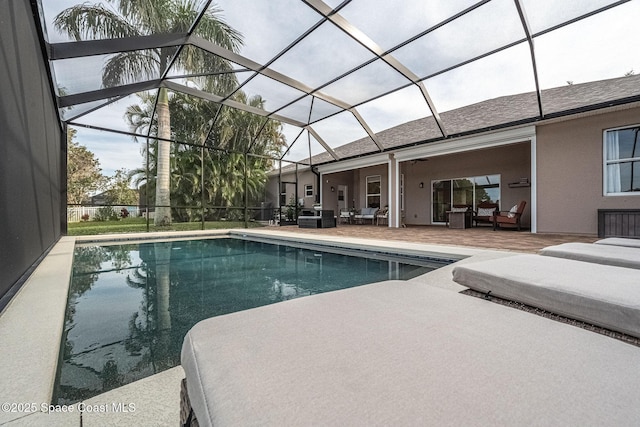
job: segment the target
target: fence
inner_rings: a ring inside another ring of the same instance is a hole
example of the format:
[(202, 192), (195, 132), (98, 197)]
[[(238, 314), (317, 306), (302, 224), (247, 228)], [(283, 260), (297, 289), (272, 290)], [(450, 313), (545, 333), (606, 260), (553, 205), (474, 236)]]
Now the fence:
[[(67, 218), (68, 222), (81, 222), (83, 215), (88, 215), (88, 220), (93, 220), (99, 210), (106, 206), (74, 206), (72, 207), (67, 207)], [(136, 205), (135, 207), (129, 206), (112, 206), (115, 212), (119, 214), (121, 209), (125, 208), (129, 212), (129, 216), (136, 217), (140, 215), (140, 210)]]

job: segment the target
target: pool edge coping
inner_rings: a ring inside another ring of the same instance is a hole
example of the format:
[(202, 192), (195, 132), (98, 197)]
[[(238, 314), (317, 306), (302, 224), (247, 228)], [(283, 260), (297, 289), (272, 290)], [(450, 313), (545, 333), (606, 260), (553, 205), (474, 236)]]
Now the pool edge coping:
[[(25, 404), (35, 404), (39, 411), (42, 404), (51, 402), (64, 324), (65, 310), (70, 282), (75, 238), (71, 236), (63, 236), (58, 240), (0, 314), (0, 337), (3, 345), (0, 349), (0, 356), (4, 362), (0, 368), (0, 375), (3, 379), (3, 392), (7, 394), (4, 400), (8, 403)], [(0, 424), (13, 421), (31, 413), (23, 411), (17, 412), (1, 411), (0, 416)]]

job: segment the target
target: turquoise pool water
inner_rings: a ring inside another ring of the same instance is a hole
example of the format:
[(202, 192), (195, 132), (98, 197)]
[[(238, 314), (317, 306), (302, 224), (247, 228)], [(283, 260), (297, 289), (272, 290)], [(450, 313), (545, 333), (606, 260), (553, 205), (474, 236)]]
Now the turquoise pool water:
[(76, 402), (179, 365), (182, 342), (188, 330), (199, 321), (207, 318), (305, 296), (390, 279), (410, 279), (446, 264), (450, 261), (415, 258), (406, 259), (374, 253), (351, 253), (340, 250), (306, 246), (293, 246), (226, 237), (213, 239), (76, 247), (57, 376), (54, 392), (54, 403), (65, 404)]

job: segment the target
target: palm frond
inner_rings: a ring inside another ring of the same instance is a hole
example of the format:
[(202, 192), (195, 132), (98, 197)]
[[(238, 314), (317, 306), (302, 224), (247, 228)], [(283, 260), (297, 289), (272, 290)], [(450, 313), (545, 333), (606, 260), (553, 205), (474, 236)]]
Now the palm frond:
[(66, 34), (71, 38), (75, 40), (97, 39), (108, 38), (122, 38), (140, 35), (140, 31), (121, 16), (114, 11), (110, 10), (99, 4), (92, 5), (88, 3), (84, 3), (66, 9), (59, 13), (54, 19), (54, 25), (56, 29), (62, 33)]
[[(205, 39), (213, 42), (226, 49), (238, 53), (243, 44), (243, 37), (241, 33), (233, 28), (225, 22), (221, 9), (215, 5), (211, 5), (196, 28), (195, 34)], [(189, 0), (185, 1), (189, 4)]]
[(104, 66), (102, 79), (104, 87), (109, 87), (123, 84), (132, 83), (159, 77), (159, 64), (156, 51), (152, 50), (137, 51), (121, 52), (110, 58)]
[(120, 12), (128, 21), (145, 30), (146, 34), (154, 34), (170, 32), (171, 28), (170, 24), (175, 2), (171, 0), (119, 0), (118, 8)]

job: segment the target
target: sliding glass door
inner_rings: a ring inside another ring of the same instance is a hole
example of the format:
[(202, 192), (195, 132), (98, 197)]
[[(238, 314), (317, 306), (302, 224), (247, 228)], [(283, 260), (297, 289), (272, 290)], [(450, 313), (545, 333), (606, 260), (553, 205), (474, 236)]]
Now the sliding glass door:
[(480, 202), (485, 202), (500, 203), (500, 174), (489, 175), (433, 181), (432, 182), (432, 223), (444, 223), (447, 219), (447, 212), (454, 206), (468, 206), (475, 210), (475, 209)]
[(451, 209), (452, 191), (451, 180), (445, 180), (441, 181), (432, 181), (432, 216), (433, 214), (432, 222), (445, 222), (447, 213), (445, 212)]

